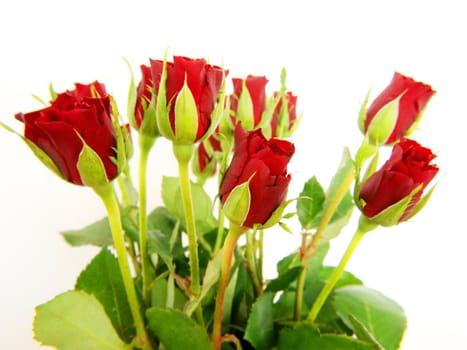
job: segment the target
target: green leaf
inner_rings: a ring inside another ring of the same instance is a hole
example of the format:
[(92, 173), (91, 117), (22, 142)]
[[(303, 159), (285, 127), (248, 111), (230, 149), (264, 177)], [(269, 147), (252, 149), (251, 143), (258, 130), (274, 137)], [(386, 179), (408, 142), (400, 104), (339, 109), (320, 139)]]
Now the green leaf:
[(297, 202), (297, 211), (298, 217), (302, 227), (306, 229), (310, 229), (314, 218), (322, 209), (323, 204), (325, 199), (325, 194), (324, 190), (318, 181), (316, 177), (311, 177), (304, 185), (303, 189)]
[[(205, 192), (203, 187), (199, 184), (191, 183), (191, 190), (193, 201), (196, 205), (194, 207), (196, 227), (198, 233), (206, 233), (218, 225), (213, 215), (212, 210), (213, 206), (209, 195)], [(164, 176), (162, 182), (162, 198), (167, 209), (172, 215), (183, 223), (185, 223), (185, 218), (179, 181), (179, 177), (168, 177)]]
[[(168, 300), (172, 291), (169, 292), (169, 282), (165, 279), (156, 279), (153, 284), (151, 292), (151, 306), (163, 309), (167, 308)], [(173, 307), (181, 311), (187, 301), (186, 297), (181, 290), (172, 285), (170, 288), (173, 288), (173, 303)]]
[(280, 332), (277, 346), (277, 350), (308, 350), (312, 349), (327, 350), (370, 350), (374, 348), (369, 344), (346, 336), (334, 335), (320, 335), (317, 329), (312, 326), (312, 325), (304, 323), (299, 323), (292, 329), (285, 329)]
[(221, 250), (208, 262), (204, 276), (202, 285), (201, 290), (198, 297), (194, 300), (190, 302), (190, 304), (187, 308), (187, 314), (191, 315), (206, 296), (211, 289), (217, 282), (219, 279), (221, 272), (223, 254)]
[(259, 297), (252, 308), (245, 332), (244, 338), (248, 341), (258, 350), (270, 350), (275, 342), (276, 335), (274, 331), (273, 312), (273, 303), (274, 293), (266, 293)]
[(84, 291), (95, 296), (103, 306), (113, 325), (123, 339), (130, 341), (132, 335), (133, 321), (126, 295), (125, 289), (117, 260), (106, 248), (103, 248), (100, 253), (96, 256), (79, 276), (75, 285), (75, 289)]
[(34, 321), (34, 328), (35, 338), (44, 345), (52, 346), (60, 350), (76, 350), (80, 349), (93, 350), (128, 350), (132, 348), (127, 345), (119, 338), (102, 306), (95, 297), (82, 291), (70, 291), (59, 295), (50, 301), (36, 308), (36, 315)]
[(81, 229), (77, 230), (70, 230), (62, 232), (61, 233), (66, 241), (72, 246), (89, 245), (93, 245), (102, 247), (105, 246), (109, 246), (113, 245), (113, 241), (111, 232), (107, 217), (104, 218)]
[(149, 322), (149, 326), (154, 333), (160, 340), (167, 350), (179, 350), (183, 349), (198, 350), (213, 350), (213, 349), (206, 331), (199, 325), (189, 317), (177, 310), (167, 310), (156, 308), (152, 308), (147, 311), (146, 315)]
[[(348, 327), (352, 328), (356, 332), (361, 333), (361, 326), (363, 326), (385, 350), (395, 350), (399, 348), (406, 326), (406, 318), (403, 310), (399, 304), (385, 296), (379, 292), (369, 288), (361, 286), (349, 286), (335, 290), (334, 305), (338, 314)], [(354, 326), (358, 324), (358, 329)]]

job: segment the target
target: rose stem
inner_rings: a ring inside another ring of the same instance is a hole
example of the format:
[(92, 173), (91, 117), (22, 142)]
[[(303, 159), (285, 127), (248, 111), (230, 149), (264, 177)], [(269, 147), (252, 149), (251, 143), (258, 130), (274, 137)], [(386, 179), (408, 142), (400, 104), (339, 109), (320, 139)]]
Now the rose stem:
[(247, 242), (246, 249), (246, 255), (248, 266), (248, 270), (252, 279), (255, 289), (255, 293), (256, 297), (261, 295), (262, 289), (261, 284), (259, 280), (257, 266), (257, 262), (255, 258), (254, 246), (255, 244), (255, 235), (256, 231), (247, 230), (246, 234), (246, 238)]
[[(189, 257), (191, 280), (191, 292), (195, 298), (200, 294), (200, 279), (197, 238), (194, 211), (192, 198), (190, 181), (189, 176), (189, 163), (193, 153), (193, 145), (175, 144), (174, 142), (173, 147), (173, 152), (178, 162), (179, 170), (179, 178), (185, 217), (188, 240)], [(198, 307), (195, 312), (198, 321), (202, 326), (204, 323), (201, 307)]]
[(295, 311), (294, 316), (296, 321), (300, 321), (300, 317), (303, 299), (303, 291), (307, 270), (308, 263), (311, 257), (316, 250), (321, 240), (326, 228), (339, 204), (347, 192), (353, 182), (355, 177), (354, 172), (349, 172), (342, 182), (339, 188), (335, 193), (334, 197), (330, 199), (329, 204), (324, 212), (316, 231), (309, 245), (305, 248), (301, 257), (304, 267), (297, 280), (297, 288), (295, 304)]
[(233, 255), (238, 238), (245, 232), (245, 228), (237, 225), (231, 222), (229, 228), (229, 230), (223, 245), (222, 252), (222, 263), (217, 296), (215, 310), (213, 319), (212, 342), (214, 350), (220, 350), (222, 341), (222, 320), (224, 299), (230, 273)]
[(147, 214), (147, 162), (149, 153), (155, 141), (155, 138), (146, 136), (141, 133), (139, 135), (140, 154), (139, 163), (139, 238), (141, 259), (141, 263), (143, 286), (143, 299), (147, 305), (149, 301), (151, 276), (150, 264), (147, 249), (147, 237), (148, 233)]
[(134, 321), (137, 334), (142, 349), (147, 350), (151, 350), (152, 348), (145, 327), (138, 300), (132, 278), (126, 254), (123, 231), (121, 222), (119, 205), (110, 183), (94, 188), (95, 192), (100, 196), (104, 204), (108, 214), (108, 218), (116, 251), (117, 255), (117, 258), (130, 308)]
[(370, 225), (371, 227), (364, 225), (365, 221), (365, 217), (362, 216), (357, 230), (356, 231), (337, 267), (335, 268), (330, 277), (326, 282), (325, 285), (315, 300), (309, 313), (307, 317), (307, 321), (314, 322), (327, 298), (342, 274), (347, 264), (357, 247), (364, 235), (368, 232), (377, 227)]

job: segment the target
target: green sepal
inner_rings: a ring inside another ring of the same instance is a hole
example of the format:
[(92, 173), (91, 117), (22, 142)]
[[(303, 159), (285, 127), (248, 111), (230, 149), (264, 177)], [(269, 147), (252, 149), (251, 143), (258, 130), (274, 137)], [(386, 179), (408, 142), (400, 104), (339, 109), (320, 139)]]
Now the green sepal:
[(236, 186), (230, 193), (223, 205), (223, 210), (227, 218), (232, 222), (240, 226), (242, 226), (248, 215), (250, 209), (251, 199), (251, 195), (249, 187), (249, 183), (255, 174), (253, 174), (248, 181)]
[(378, 147), (376, 146), (372, 143), (370, 143), (369, 136), (367, 135), (366, 134), (362, 142), (362, 143), (356, 153), (355, 158), (355, 166), (357, 170), (358, 168), (358, 172), (362, 169), (366, 161), (371, 157), (378, 151)]
[(397, 122), (399, 113), (399, 102), (402, 94), (396, 98), (382, 107), (376, 114), (370, 123), (368, 127), (367, 134), (371, 143), (377, 145), (381, 145), (385, 144), (393, 132)]
[(105, 169), (104, 165), (101, 159), (95, 151), (90, 147), (82, 139), (83, 147), (79, 155), (77, 164), (76, 164), (82, 183), (86, 186), (93, 187), (97, 187), (105, 184), (109, 182)]
[(261, 224), (255, 225), (256, 230), (257, 229), (266, 229), (271, 227), (278, 223), (279, 223), (283, 216), (283, 213), (286, 207), (291, 203), (297, 199), (290, 199), (280, 204), (273, 212), (270, 217), (264, 224)]
[(365, 133), (365, 123), (367, 116), (367, 108), (371, 92), (371, 88), (368, 92), (362, 105), (359, 112), (358, 125), (359, 128), (364, 135)]
[(116, 150), (117, 159), (113, 160), (115, 165), (116, 165), (119, 173), (127, 167), (128, 163), (128, 159), (132, 156), (133, 150), (131, 139), (131, 136), (125, 126), (121, 126), (119, 123), (119, 116), (120, 116), (115, 99), (111, 96), (109, 96), (113, 115), (112, 122), (116, 137), (116, 142), (117, 146)]
[(137, 97), (137, 93), (134, 76), (134, 73), (128, 60), (124, 58), (123, 58), (128, 68), (130, 75), (130, 82), (128, 92), (127, 109), (127, 113), (130, 125), (133, 127), (131, 128), (137, 129), (137, 127), (134, 112), (135, 114), (136, 103)]
[(426, 194), (426, 195), (421, 198), (415, 206), (412, 211), (410, 215), (407, 219), (408, 220), (410, 219), (420, 212), (427, 203), (428, 201), (431, 197), (436, 187), (436, 185), (434, 185)]
[(156, 97), (154, 92), (151, 93), (151, 99), (147, 105), (143, 107), (144, 113), (143, 120), (142, 120), (139, 131), (143, 134), (148, 137), (156, 138), (156, 137), (160, 136), (160, 132), (157, 124), (156, 115)]
[(179, 92), (175, 102), (175, 137), (174, 141), (177, 143), (186, 144), (191, 144), (196, 142), (196, 138), (198, 127), (198, 111), (196, 102), (187, 84), (187, 77), (185, 76), (184, 84), (182, 88)]
[(0, 126), (6, 130), (16, 135), (22, 139), (28, 146), (32, 150), (34, 154), (46, 167), (52, 171), (58, 176), (63, 179), (66, 180), (53, 160), (39, 147), (31, 141), (23, 136), (7, 125), (0, 121)]
[(371, 222), (386, 227), (396, 225), (399, 223), (401, 218), (410, 204), (413, 198), (418, 192), (422, 190), (422, 184), (420, 184), (408, 195), (401, 200), (385, 209), (375, 216), (367, 219)]
[(243, 80), (243, 84), (242, 91), (239, 97), (237, 107), (236, 117), (237, 121), (241, 122), (242, 126), (245, 130), (250, 131), (255, 128), (254, 121), (254, 112), (252, 99), (250, 94), (246, 85), (246, 80)]
[(167, 50), (164, 54), (164, 59), (163, 68), (160, 81), (156, 103), (156, 119), (159, 130), (161, 135), (171, 140), (175, 139), (174, 131), (172, 129), (169, 116), (170, 106), (168, 109), (167, 100), (166, 82), (167, 76)]
[[(223, 119), (229, 119), (230, 124), (231, 122), (230, 118), (226, 118), (225, 112), (228, 114), (228, 109), (225, 108), (226, 99), (225, 78), (225, 71), (223, 71), (223, 77), (221, 87), (219, 91), (218, 97), (218, 101), (214, 109), (211, 114), (211, 122), (209, 127), (205, 134), (198, 140), (203, 141), (213, 134), (218, 125), (220, 124)], [(233, 125), (232, 128), (233, 131)]]

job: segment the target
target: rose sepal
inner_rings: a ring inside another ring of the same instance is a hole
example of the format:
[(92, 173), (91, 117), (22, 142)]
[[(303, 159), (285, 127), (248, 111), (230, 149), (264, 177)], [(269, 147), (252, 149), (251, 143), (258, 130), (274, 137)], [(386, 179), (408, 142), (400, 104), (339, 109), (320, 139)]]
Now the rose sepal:
[(243, 80), (242, 87), (242, 91), (239, 97), (238, 102), (236, 115), (237, 121), (241, 123), (243, 128), (248, 131), (253, 130), (255, 126), (254, 119), (254, 115), (253, 102), (250, 94), (246, 85), (246, 80)]
[[(376, 215), (372, 217), (368, 217), (369, 221), (375, 224), (386, 227), (397, 225), (401, 220), (410, 206), (414, 197), (423, 189), (423, 184), (420, 184), (408, 195), (399, 201), (388, 207)], [(362, 202), (364, 202), (362, 199), (359, 204), (361, 208), (363, 207)]]
[(251, 200), (251, 194), (249, 186), (251, 180), (255, 174), (252, 174), (250, 178), (245, 182), (236, 186), (230, 193), (223, 205), (223, 209), (224, 213), (229, 220), (238, 226), (242, 226), (246, 219), (250, 210)]
[(161, 75), (156, 102), (156, 117), (157, 125), (162, 136), (166, 137), (170, 140), (175, 140), (175, 135), (170, 122), (169, 111), (167, 107), (167, 92), (166, 88), (167, 72), (167, 51), (164, 55), (162, 74)]
[(195, 144), (198, 127), (198, 111), (195, 100), (188, 85), (186, 74), (185, 76), (184, 84), (179, 93), (176, 99), (174, 109), (175, 107), (175, 135), (174, 142), (185, 144)]
[(219, 91), (217, 104), (211, 114), (211, 122), (209, 127), (205, 134), (198, 141), (204, 141), (212, 135), (223, 119), (229, 119), (225, 113), (228, 113), (228, 110), (225, 105), (226, 101), (225, 76), (225, 72), (226, 71), (222, 70), (223, 74), (223, 77), (220, 90)]
[(399, 115), (399, 102), (403, 94), (401, 94), (396, 98), (385, 105), (379, 110), (369, 125), (366, 133), (368, 136), (370, 143), (378, 146), (380, 145), (384, 145), (389, 138), (393, 132), (397, 122)]
[(263, 224), (257, 224), (253, 227), (256, 229), (266, 229), (271, 227), (275, 225), (280, 222), (280, 221), (283, 217), (283, 213), (286, 207), (291, 203), (297, 199), (291, 199), (281, 203), (273, 212), (267, 221)]
[(431, 197), (436, 187), (436, 183), (417, 203), (414, 207), (411, 213), (407, 218), (407, 220), (411, 219), (412, 218), (422, 210), (427, 203), (428, 201)]
[(62, 179), (66, 180), (55, 163), (44, 151), (31, 141), (26, 138), (7, 125), (0, 121), (0, 125), (6, 130), (16, 135), (22, 139), (28, 146), (33, 152), (36, 157), (49, 169)]
[(127, 113), (129, 121), (130, 124), (132, 128), (137, 129), (138, 129), (136, 122), (134, 112), (135, 114), (135, 110), (137, 99), (137, 92), (135, 83), (134, 74), (130, 64), (129, 61), (124, 58), (123, 58), (128, 68), (130, 75), (130, 82), (128, 90), (127, 107)]
[(359, 112), (358, 125), (359, 128), (362, 133), (365, 134), (365, 123), (367, 116), (367, 109), (371, 93), (371, 89), (370, 88), (361, 107)]
[[(112, 124), (115, 132), (116, 138), (116, 150), (115, 150), (117, 158), (115, 160), (112, 156), (111, 159), (117, 167), (119, 173), (128, 166), (128, 159), (132, 157), (133, 149), (131, 139), (131, 135), (127, 127), (120, 125), (118, 118), (120, 115), (117, 107), (116, 102), (112, 96), (109, 96), (111, 105), (112, 113), (115, 117), (112, 120)], [(78, 135), (82, 140), (84, 144), (84, 141), (79, 134)]]
[(76, 166), (80, 176), (82, 183), (86, 186), (96, 188), (109, 183), (103, 162), (97, 153), (90, 147), (86, 143), (82, 137), (77, 133), (78, 137), (80, 138), (83, 143), (83, 148), (79, 154), (78, 159)]

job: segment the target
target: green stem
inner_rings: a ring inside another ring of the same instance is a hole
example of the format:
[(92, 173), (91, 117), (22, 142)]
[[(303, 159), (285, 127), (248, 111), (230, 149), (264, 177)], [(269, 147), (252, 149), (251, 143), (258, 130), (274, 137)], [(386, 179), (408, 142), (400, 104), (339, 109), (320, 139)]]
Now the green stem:
[(323, 305), (326, 300), (344, 271), (347, 264), (357, 247), (361, 240), (364, 236), (367, 231), (361, 229), (360, 225), (348, 246), (338, 266), (334, 270), (330, 277), (316, 299), (308, 315), (307, 320), (310, 322), (314, 322), (320, 311)]
[(259, 231), (259, 239), (258, 243), (259, 247), (257, 264), (258, 264), (258, 277), (260, 281), (263, 281), (263, 271), (264, 251), (264, 230), (262, 229), (260, 230)]
[(218, 218), (219, 216), (218, 223), (218, 227), (216, 239), (214, 249), (214, 254), (218, 252), (221, 247), (223, 239), (224, 233), (224, 227), (225, 215), (222, 209), (222, 205), (220, 203), (219, 205), (219, 211)]
[[(306, 277), (308, 266), (308, 264), (304, 264), (303, 268), (297, 280), (296, 295), (295, 299), (294, 314), (294, 321), (301, 321), (301, 315), (303, 299), (304, 288)], [(302, 232), (302, 241), (300, 251), (300, 258), (303, 263), (303, 255), (306, 249), (307, 239), (307, 234)]]
[(238, 240), (241, 235), (246, 229), (230, 222), (230, 228), (223, 245), (222, 252), (222, 263), (217, 296), (215, 310), (213, 319), (212, 342), (214, 350), (220, 350), (222, 341), (222, 326), (223, 306), (231, 268), (233, 254)]
[[(185, 215), (186, 227), (188, 239), (189, 258), (191, 279), (191, 292), (195, 298), (200, 294), (200, 277), (198, 251), (197, 235), (196, 230), (194, 210), (191, 191), (191, 186), (189, 176), (189, 163), (193, 153), (193, 145), (189, 145), (175, 144), (174, 142), (173, 147), (174, 154), (178, 162), (179, 170), (179, 177), (183, 206)], [(201, 308), (198, 306), (196, 313), (199, 322), (203, 324)]]
[(143, 286), (143, 299), (147, 305), (149, 301), (151, 277), (152, 276), (150, 260), (148, 255), (147, 244), (148, 229), (147, 222), (147, 162), (150, 151), (155, 142), (155, 138), (145, 136), (140, 133), (139, 136), (140, 154), (139, 163), (139, 239), (141, 259), (141, 263)]
[[(324, 212), (316, 231), (312, 238), (310, 243), (301, 252), (301, 260), (304, 267), (297, 280), (297, 286), (295, 302), (295, 309), (294, 314), (295, 320), (299, 320), (301, 317), (301, 313), (303, 298), (303, 292), (306, 276), (308, 263), (311, 257), (316, 250), (324, 234), (325, 230), (328, 225), (338, 206), (352, 184), (355, 178), (354, 172), (349, 172), (342, 182), (327, 206), (325, 212)], [(305, 240), (302, 244), (306, 244)]]
[(261, 295), (262, 289), (261, 284), (259, 280), (257, 268), (257, 262), (255, 258), (254, 247), (255, 243), (254, 234), (256, 233), (249, 230), (246, 233), (246, 238), (247, 242), (246, 249), (246, 253), (248, 268), (248, 270), (252, 279), (253, 284), (255, 288), (255, 292), (256, 296)]
[(315, 233), (307, 249), (308, 252), (304, 255), (308, 258), (312, 255), (319, 243), (335, 211), (352, 184), (355, 178), (355, 175), (353, 171), (350, 171), (344, 179), (336, 192), (334, 196), (329, 203), (322, 217)]
[(119, 205), (112, 188), (111, 183), (98, 187), (94, 188), (95, 192), (100, 196), (107, 210), (109, 222), (117, 255), (117, 258), (129, 304), (135, 325), (139, 344), (144, 350), (151, 350), (152, 348), (144, 323), (129, 266), (126, 253), (123, 231), (121, 222)]

